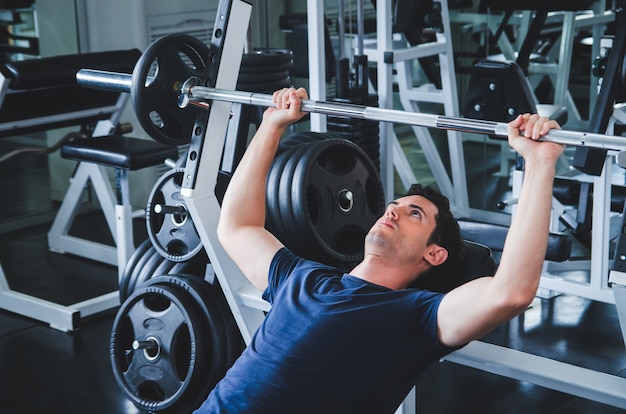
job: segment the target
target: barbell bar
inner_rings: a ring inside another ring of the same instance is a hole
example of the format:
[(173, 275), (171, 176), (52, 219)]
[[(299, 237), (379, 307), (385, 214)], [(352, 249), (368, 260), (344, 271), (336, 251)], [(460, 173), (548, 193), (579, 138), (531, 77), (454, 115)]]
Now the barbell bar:
[[(347, 117), (366, 120), (396, 123), (494, 136), (508, 137), (507, 123), (412, 112), (351, 104), (308, 100), (303, 100), (301, 109), (306, 112)], [(189, 105), (208, 106), (207, 101), (214, 100), (266, 107), (276, 107), (272, 95), (242, 91), (225, 90), (202, 86), (199, 79), (189, 78), (181, 85), (178, 105), (183, 108)], [(622, 137), (579, 131), (558, 130), (554, 129), (539, 140), (568, 145), (620, 151), (616, 158), (619, 166), (626, 169), (626, 137)], [(80, 69), (76, 76), (78, 84), (86, 87), (123, 92), (131, 92), (132, 75), (91, 69)]]

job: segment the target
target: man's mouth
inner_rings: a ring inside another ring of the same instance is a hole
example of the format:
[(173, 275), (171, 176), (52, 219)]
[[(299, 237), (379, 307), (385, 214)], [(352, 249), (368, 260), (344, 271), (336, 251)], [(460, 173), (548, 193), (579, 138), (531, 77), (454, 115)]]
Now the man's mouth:
[(392, 228), (394, 228), (394, 227), (393, 223), (389, 220), (385, 220), (387, 219), (383, 220), (378, 224)]

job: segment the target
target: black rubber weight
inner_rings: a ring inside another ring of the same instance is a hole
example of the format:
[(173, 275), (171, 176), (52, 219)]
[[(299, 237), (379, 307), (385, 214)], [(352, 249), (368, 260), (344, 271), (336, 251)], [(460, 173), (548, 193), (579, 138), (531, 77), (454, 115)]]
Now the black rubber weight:
[[(110, 355), (114, 378), (131, 402), (139, 408), (155, 413), (180, 413), (192, 411), (205, 397), (207, 392), (205, 384), (210, 352), (209, 331), (200, 306), (191, 295), (176, 287), (164, 285), (139, 287), (120, 307), (113, 323), (110, 344)], [(158, 346), (156, 355), (141, 349), (133, 350), (133, 341), (143, 341), (153, 339)]]
[(119, 283), (120, 303), (123, 303), (126, 298), (126, 293), (128, 290), (128, 286), (131, 275), (138, 261), (143, 255), (152, 245), (150, 239), (147, 239), (138, 246), (130, 257), (125, 266), (121, 277)]

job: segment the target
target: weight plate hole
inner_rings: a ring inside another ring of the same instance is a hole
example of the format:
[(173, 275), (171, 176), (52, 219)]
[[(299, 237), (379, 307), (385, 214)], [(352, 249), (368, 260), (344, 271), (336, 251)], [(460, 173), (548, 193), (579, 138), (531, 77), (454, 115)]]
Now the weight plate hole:
[(167, 251), (170, 255), (175, 256), (181, 256), (186, 255), (189, 251), (188, 246), (183, 242), (178, 240), (174, 240), (167, 245)]
[(178, 212), (171, 214), (171, 219), (174, 225), (180, 227), (181, 227), (185, 225), (187, 221), (188, 215), (185, 205), (181, 204), (177, 204), (176, 206), (180, 208), (180, 212)]
[(160, 295), (147, 295), (144, 299), (144, 306), (148, 309), (154, 312), (162, 312), (169, 308), (171, 302), (166, 298)]
[(159, 67), (157, 62), (155, 61), (153, 62), (152, 62), (148, 71), (144, 84), (146, 88), (149, 87), (157, 76), (159, 71)]
[(146, 381), (139, 385), (137, 389), (137, 395), (142, 398), (149, 401), (161, 401), (165, 400), (165, 394), (162, 389), (155, 383), (151, 381)]
[(344, 213), (349, 213), (352, 209), (354, 205), (354, 194), (348, 189), (341, 189), (338, 194), (337, 201), (339, 209)]
[(155, 111), (151, 111), (149, 114), (150, 121), (158, 128), (162, 128), (164, 127), (164, 123), (160, 115)]

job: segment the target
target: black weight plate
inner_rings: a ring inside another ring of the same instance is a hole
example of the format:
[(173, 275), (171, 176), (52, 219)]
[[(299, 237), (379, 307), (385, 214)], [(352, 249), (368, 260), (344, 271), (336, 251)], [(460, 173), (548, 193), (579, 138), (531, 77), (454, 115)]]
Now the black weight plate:
[(193, 258), (187, 261), (178, 263), (169, 270), (168, 274), (188, 274), (204, 278), (207, 265), (209, 261), (205, 251), (203, 249), (200, 253)]
[(227, 344), (226, 356), (225, 359), (227, 369), (231, 366), (241, 354), (246, 346), (238, 326), (218, 280), (216, 275), (214, 281), (211, 285), (212, 288), (208, 290), (212, 295), (212, 303), (218, 304), (226, 332)]
[(255, 48), (249, 53), (244, 53), (242, 56), (242, 66), (249, 67), (269, 66), (268, 65), (274, 66), (288, 63), (293, 61), (293, 54), (291, 50), (284, 49), (262, 48)]
[(160, 38), (148, 46), (138, 61), (133, 71), (131, 86), (131, 99), (138, 121), (146, 132), (157, 141), (165, 144), (178, 146), (189, 143), (192, 136), (196, 118), (196, 110), (179, 108), (178, 101), (181, 87), (185, 81), (192, 77), (197, 78), (204, 82), (210, 77), (211, 54), (209, 49), (203, 42), (196, 38), (185, 34), (175, 34)]
[(379, 107), (379, 96), (375, 94), (369, 94), (365, 96), (360, 100), (360, 104), (363, 105), (375, 107)]
[(139, 245), (131, 255), (128, 261), (125, 266), (124, 270), (120, 278), (119, 285), (120, 303), (125, 302), (122, 300), (122, 296), (126, 294), (131, 275), (138, 261), (151, 246), (152, 248), (152, 241), (148, 238)]
[(328, 119), (331, 125), (346, 125), (364, 127), (375, 127), (380, 124), (376, 121), (371, 121), (353, 118), (340, 116), (329, 116)]
[(181, 262), (177, 263), (168, 271), (167, 275), (178, 275), (183, 274), (188, 275), (192, 275), (196, 277), (203, 278), (204, 276), (204, 272), (207, 266), (200, 266), (197, 264), (192, 263), (192, 260), (187, 262)]
[(290, 78), (289, 71), (275, 71), (277, 72), (260, 73), (256, 72), (251, 74), (239, 74), (237, 82), (244, 84), (261, 84), (271, 82), (281, 81)]
[(149, 251), (153, 252), (147, 259), (145, 263), (137, 273), (131, 280), (129, 284), (126, 297), (130, 296), (134, 291), (146, 281), (153, 277), (154, 273), (159, 266), (168, 259), (163, 258), (157, 250), (153, 249)]
[(281, 139), (281, 145), (284, 145), (286, 147), (293, 147), (299, 145), (305, 144), (309, 146), (316, 143), (326, 140), (331, 139), (343, 139), (339, 134), (332, 132), (299, 131), (290, 135), (285, 138)]
[[(184, 169), (172, 169), (161, 176), (153, 188), (148, 201), (146, 211), (146, 222), (148, 235), (153, 245), (161, 255), (171, 261), (180, 262), (189, 260), (201, 251), (203, 247), (202, 242), (191, 217), (187, 211), (185, 202), (180, 192), (181, 191)], [(153, 208), (157, 205), (182, 208), (183, 212), (174, 214), (167, 213), (156, 213)]]
[(240, 74), (254, 74), (269, 73), (282, 72), (286, 71), (291, 72), (293, 65), (293, 61), (288, 62), (274, 65), (265, 65), (261, 66), (255, 65), (249, 66), (245, 66), (243, 62), (240, 68)]
[(178, 263), (163, 258), (163, 260), (159, 265), (154, 271), (152, 277), (169, 274), (170, 270)]
[[(327, 139), (334, 139), (332, 138), (326, 138), (326, 134), (322, 133), (314, 133), (318, 136), (318, 140), (310, 142), (307, 146), (307, 151), (297, 161), (290, 172), (292, 183), (291, 191), (289, 201), (292, 213), (290, 225), (292, 226), (294, 233), (300, 234), (306, 249), (306, 257), (318, 260), (324, 256), (320, 252), (324, 250), (318, 244), (318, 240), (312, 232), (307, 219), (303, 218), (302, 211), (296, 211), (297, 207), (294, 203), (294, 197), (301, 196), (295, 192), (298, 190), (294, 187), (296, 179), (295, 175), (298, 168), (303, 169), (299, 165), (301, 162), (305, 164), (311, 162), (316, 146), (322, 143)], [(324, 206), (317, 206), (318, 208), (327, 209), (332, 209), (332, 205), (329, 203)], [(343, 140), (346, 138), (335, 138)], [(332, 134), (334, 137), (338, 134)]]
[[(209, 304), (207, 310), (210, 314), (209, 321), (218, 315), (222, 321), (225, 332), (225, 351), (220, 351), (221, 359), (224, 363), (224, 369), (228, 369), (235, 361), (239, 356), (245, 347), (245, 344), (235, 320), (218, 281), (216, 276), (212, 284), (204, 279), (204, 272), (188, 274), (188, 268), (180, 267), (185, 263), (177, 263), (175, 267), (182, 271), (183, 274), (175, 273), (174, 272), (169, 275), (182, 280), (187, 280), (195, 286), (199, 284), (201, 288), (198, 289), (202, 296), (204, 303)], [(210, 308), (216, 306), (219, 313), (215, 313)], [(195, 273), (198, 269), (190, 269)]]
[[(293, 147), (297, 145), (306, 144), (319, 141), (324, 139), (328, 139), (327, 133), (322, 133), (310, 131), (301, 131), (292, 134), (282, 139), (281, 140), (279, 145), (278, 154), (288, 148)], [(336, 138), (341, 138), (338, 136), (333, 136)]]
[(291, 87), (291, 81), (289, 77), (285, 79), (279, 80), (274, 82), (249, 84), (245, 83), (238, 82), (236, 88), (237, 90), (242, 91), (246, 91), (262, 93), (272, 93), (278, 90)]
[(203, 388), (207, 390), (207, 394), (224, 375), (227, 368), (227, 343), (226, 332), (222, 315), (219, 306), (214, 301), (214, 294), (210, 291), (214, 288), (201, 277), (191, 275), (177, 274), (157, 276), (147, 281), (145, 286), (164, 285), (168, 285), (183, 290), (193, 298), (197, 303), (202, 311), (203, 316), (208, 328), (207, 332), (210, 345), (209, 363), (210, 367), (205, 373), (205, 383)]
[(266, 207), (267, 211), (266, 218), (266, 224), (270, 231), (284, 244), (286, 239), (285, 230), (281, 219), (280, 204), (279, 189), (282, 172), (285, 164), (289, 159), (294, 149), (290, 148), (276, 156), (271, 166), (266, 183)]
[(379, 139), (377, 135), (376, 136), (372, 135), (366, 135), (360, 132), (345, 133), (337, 131), (332, 131), (337, 135), (338, 135), (344, 139), (352, 141), (354, 143), (359, 144), (363, 142), (374, 142), (378, 143)]
[(309, 150), (315, 143), (308, 144), (294, 147), (289, 158), (286, 163), (281, 174), (279, 185), (279, 205), (280, 217), (285, 236), (284, 243), (290, 250), (306, 258), (310, 258), (309, 251), (309, 240), (311, 239), (307, 233), (302, 233), (297, 230), (298, 226), (294, 210), (295, 207), (292, 202), (292, 184), (294, 180), (294, 171), (299, 161)]
[[(301, 159), (293, 173), (293, 184), (292, 203), (297, 222), (301, 225), (305, 223), (309, 233), (315, 237), (319, 251), (322, 255), (318, 260), (351, 263), (361, 260), (363, 253), (363, 241), (366, 234), (384, 209), (384, 197), (381, 182), (376, 168), (365, 152), (356, 145), (347, 140), (327, 140), (317, 144)], [(348, 193), (352, 195), (352, 201), (346, 200), (343, 196)]]
[(335, 98), (331, 99), (332, 102), (361, 105), (364, 106), (369, 106), (378, 107), (378, 95), (374, 94), (369, 94), (361, 96), (356, 96), (349, 98)]
[(362, 120), (348, 119), (343, 118), (339, 117), (328, 117), (328, 124), (334, 126), (345, 128), (350, 127), (354, 128), (371, 129), (378, 129), (380, 123), (376, 122), (367, 122)]
[(138, 260), (137, 263), (129, 277), (125, 292), (120, 291), (120, 298), (121, 302), (125, 301), (132, 292), (136, 283), (135, 281), (152, 256), (157, 253), (155, 247), (151, 245), (149, 247)]
[[(193, 410), (207, 391), (204, 387), (206, 371), (209, 364), (210, 347), (207, 324), (199, 304), (187, 293), (171, 286), (158, 285), (138, 288), (119, 308), (113, 324), (110, 343), (110, 359), (115, 380), (133, 404), (139, 408), (150, 412), (173, 413), (181, 413)], [(153, 341), (159, 345), (156, 350), (141, 349), (133, 350), (132, 343), (136, 341)]]

